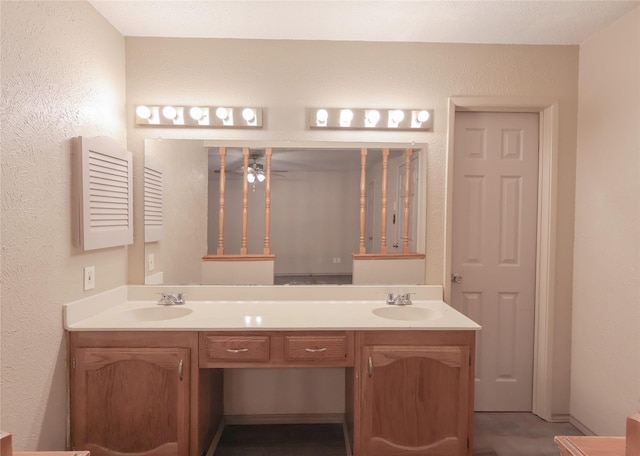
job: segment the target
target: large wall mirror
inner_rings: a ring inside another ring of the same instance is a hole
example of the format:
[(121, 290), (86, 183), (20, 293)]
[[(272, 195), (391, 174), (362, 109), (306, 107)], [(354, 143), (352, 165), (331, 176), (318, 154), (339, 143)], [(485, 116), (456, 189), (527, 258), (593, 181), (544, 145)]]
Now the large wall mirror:
[[(203, 274), (203, 257), (238, 260), (244, 254), (259, 261), (261, 257), (273, 260), (272, 283), (278, 285), (297, 285), (352, 284), (354, 272), (354, 253), (379, 254), (384, 242), (386, 258), (394, 258), (408, 252), (416, 254), (424, 253), (426, 217), (426, 157), (424, 146), (393, 144), (265, 144), (175, 139), (146, 139), (145, 145), (145, 284), (181, 285), (211, 283)], [(237, 284), (247, 284), (242, 271), (249, 271), (249, 263), (244, 263), (237, 275)], [(424, 269), (424, 254), (420, 266)]]

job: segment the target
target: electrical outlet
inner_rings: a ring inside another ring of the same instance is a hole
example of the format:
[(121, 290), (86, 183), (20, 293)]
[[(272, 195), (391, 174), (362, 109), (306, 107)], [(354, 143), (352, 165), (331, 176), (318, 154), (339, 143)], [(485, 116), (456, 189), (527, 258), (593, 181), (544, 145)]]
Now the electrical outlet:
[(96, 288), (95, 287), (95, 266), (88, 266), (84, 268), (84, 289), (85, 291)]
[(154, 271), (155, 267), (155, 263), (154, 254), (149, 254), (148, 257), (148, 271)]
[(337, 263), (340, 264), (341, 262), (341, 257), (337, 257)]

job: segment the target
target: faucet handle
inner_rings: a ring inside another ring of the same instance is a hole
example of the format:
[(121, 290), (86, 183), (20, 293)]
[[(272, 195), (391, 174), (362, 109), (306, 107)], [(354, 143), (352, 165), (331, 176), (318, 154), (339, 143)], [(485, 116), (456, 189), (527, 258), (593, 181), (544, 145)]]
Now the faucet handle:
[(416, 294), (413, 292), (409, 292), (402, 294), (398, 297), (400, 298), (400, 303), (403, 305), (410, 305), (412, 304), (411, 297), (412, 294)]

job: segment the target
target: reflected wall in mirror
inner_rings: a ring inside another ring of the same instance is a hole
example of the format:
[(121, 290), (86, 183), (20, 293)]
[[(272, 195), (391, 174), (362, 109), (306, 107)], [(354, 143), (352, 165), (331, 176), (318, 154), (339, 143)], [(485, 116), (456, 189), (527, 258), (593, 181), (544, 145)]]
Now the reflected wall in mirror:
[[(402, 252), (403, 243), (408, 243), (410, 252), (424, 251), (424, 241), (417, 236), (425, 222), (420, 181), (426, 167), (419, 163), (423, 156), (418, 148), (411, 148), (409, 175), (406, 170), (406, 148), (390, 147), (387, 159), (383, 161), (383, 148), (369, 147), (366, 153), (366, 198), (362, 198), (362, 151), (360, 147), (271, 147), (271, 167), (267, 179), (266, 147), (223, 147), (200, 140), (145, 140), (145, 161), (162, 172), (162, 238), (145, 244), (145, 284), (203, 284), (202, 257), (208, 255), (240, 256), (246, 244), (246, 254), (259, 256), (265, 252), (265, 241), (271, 254), (275, 255), (273, 284), (349, 284), (353, 273), (353, 255), (359, 253), (379, 253), (383, 235), (388, 253)], [(224, 150), (224, 192), (220, 199), (220, 150)], [(383, 165), (385, 161), (387, 165), (386, 195), (387, 211), (383, 214)], [(408, 228), (404, 226), (405, 202), (409, 206)], [(406, 175), (410, 176), (409, 198), (405, 194)], [(223, 218), (223, 237), (219, 230), (221, 213)], [(361, 216), (365, 218), (362, 236)], [(248, 221), (243, 230), (243, 217)], [(145, 204), (145, 213), (151, 208)]]

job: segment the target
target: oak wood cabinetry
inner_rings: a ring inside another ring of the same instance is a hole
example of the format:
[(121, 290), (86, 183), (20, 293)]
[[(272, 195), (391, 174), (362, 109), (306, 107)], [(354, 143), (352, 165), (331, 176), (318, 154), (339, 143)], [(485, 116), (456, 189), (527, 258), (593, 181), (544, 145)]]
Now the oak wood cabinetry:
[(345, 419), (354, 456), (403, 455), (471, 456), (472, 438), (475, 331), (361, 330), (357, 331), (316, 331), (70, 332), (71, 380), (71, 435), (74, 450), (91, 450), (92, 456), (120, 456), (137, 453), (146, 456), (198, 456), (204, 454), (223, 417), (223, 368), (345, 367)]
[(359, 333), (358, 344), (360, 350), (356, 365), (356, 372), (359, 377), (359, 405), (356, 409), (356, 421), (360, 424), (355, 430), (355, 444), (354, 453), (369, 456), (398, 455), (457, 455), (472, 455), (473, 367), (475, 333), (466, 331), (372, 331)]
[(255, 332), (200, 332), (199, 364), (201, 368), (254, 367), (343, 367), (352, 366), (354, 361), (354, 331), (257, 331)]
[[(220, 383), (213, 371), (199, 371), (197, 364), (197, 333), (187, 332), (72, 332), (69, 337), (71, 418), (71, 444), (73, 450), (89, 450), (93, 456), (121, 456), (125, 454), (144, 454), (148, 456), (186, 456), (190, 454), (199, 454), (211, 436), (209, 426), (199, 426), (198, 422), (215, 420), (216, 402), (208, 385)], [(217, 399), (220, 406), (217, 414), (221, 415), (221, 399)]]

